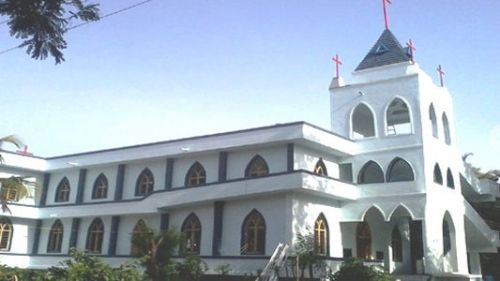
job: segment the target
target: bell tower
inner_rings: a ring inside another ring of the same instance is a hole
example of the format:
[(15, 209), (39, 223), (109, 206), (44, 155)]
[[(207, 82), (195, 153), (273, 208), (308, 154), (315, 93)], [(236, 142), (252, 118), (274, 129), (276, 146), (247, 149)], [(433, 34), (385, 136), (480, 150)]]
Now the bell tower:
[[(438, 85), (414, 62), (413, 55), (414, 48), (411, 41), (404, 48), (389, 29), (385, 29), (352, 74), (350, 81), (346, 82), (339, 75), (333, 78), (329, 88), (331, 105), (331, 131), (356, 143), (356, 156), (344, 160), (351, 163), (356, 184), (363, 199), (372, 202), (383, 202), (391, 197), (406, 204), (417, 204), (425, 213), (415, 220), (423, 221), (422, 237), (427, 237), (423, 243), (423, 255), (413, 256), (411, 262), (424, 261), (426, 273), (452, 272), (467, 273), (467, 252), (465, 240), (464, 212), (460, 183), (460, 172), (464, 168), (456, 144), (452, 98), (442, 82)], [(450, 226), (450, 232), (460, 234), (449, 239), (453, 245), (445, 255), (438, 251), (438, 255), (448, 265), (445, 269), (431, 257), (436, 254), (436, 248), (446, 240), (443, 234), (445, 224)], [(407, 167), (415, 175), (402, 180), (393, 175), (401, 175), (402, 169), (395, 169), (393, 164), (396, 158), (407, 162)], [(371, 176), (376, 175), (375, 170), (381, 175), (372, 181)]]

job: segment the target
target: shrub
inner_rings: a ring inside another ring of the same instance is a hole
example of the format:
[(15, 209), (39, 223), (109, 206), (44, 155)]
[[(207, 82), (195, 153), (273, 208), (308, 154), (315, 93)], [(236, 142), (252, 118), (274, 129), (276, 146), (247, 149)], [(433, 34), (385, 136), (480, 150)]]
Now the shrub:
[(389, 281), (389, 277), (387, 273), (383, 272), (382, 270), (378, 270), (372, 266), (365, 266), (361, 260), (354, 259), (350, 259), (344, 262), (343, 262), (340, 268), (337, 272), (330, 276), (330, 279), (334, 281), (361, 281), (359, 280), (368, 281)]

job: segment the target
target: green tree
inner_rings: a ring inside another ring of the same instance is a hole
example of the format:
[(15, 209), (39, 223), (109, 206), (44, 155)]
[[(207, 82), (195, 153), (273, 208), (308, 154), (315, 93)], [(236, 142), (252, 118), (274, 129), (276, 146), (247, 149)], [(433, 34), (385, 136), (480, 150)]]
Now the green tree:
[(365, 266), (361, 260), (354, 259), (350, 259), (344, 262), (343, 262), (339, 270), (329, 277), (334, 281), (361, 281), (359, 280), (368, 281), (389, 281), (389, 275), (382, 270), (378, 270), (372, 266)]
[(166, 231), (156, 232), (152, 229), (146, 226), (133, 234), (132, 241), (136, 256), (140, 258), (140, 262), (145, 268), (145, 274), (153, 281), (160, 281), (167, 280), (168, 276), (174, 269), (175, 264), (172, 262), (171, 258), (177, 249), (179, 244), (179, 235), (172, 230)]
[(201, 277), (208, 269), (207, 264), (197, 256), (189, 256), (185, 258), (184, 262), (175, 264), (175, 271), (172, 275), (176, 277), (171, 279), (178, 281), (199, 281)]
[(57, 269), (49, 270), (50, 277), (54, 277), (47, 280), (75, 281), (138, 281), (142, 280), (142, 275), (136, 268), (135, 264), (124, 264), (117, 268), (113, 268), (103, 262), (97, 257), (88, 255), (74, 248), (70, 250), (71, 258), (62, 263), (66, 270), (62, 271)]
[(325, 265), (321, 256), (317, 254), (317, 250), (314, 241), (314, 234), (309, 228), (305, 234), (299, 233), (296, 238), (296, 242), (294, 246), (294, 252), (298, 259), (298, 266), (300, 270), (300, 277), (304, 279), (305, 271), (308, 268), (309, 277), (313, 278), (315, 268), (316, 269), (320, 269)]
[(26, 48), (26, 52), (34, 59), (45, 59), (49, 56), (52, 56), (57, 64), (65, 60), (62, 52), (67, 46), (64, 36), (74, 21), (85, 22), (95, 21), (99, 19), (99, 11), (98, 4), (86, 4), (84, 0), (0, 0), (0, 15), (9, 18), (4, 22), (9, 26), (11, 36), (23, 40), (19, 47)]
[(139, 271), (135, 263), (121, 265), (120, 267), (116, 268), (111, 267), (103, 262), (97, 257), (88, 255), (80, 251), (73, 248), (70, 252), (71, 258), (62, 262), (60, 266), (42, 270), (11, 268), (6, 266), (0, 265), (0, 281), (22, 281), (26, 280), (35, 281), (143, 281), (143, 274)]
[[(9, 202), (24, 198), (29, 195), (27, 187), (26, 188), (27, 182), (23, 177), (18, 177), (14, 176), (12, 177), (4, 178), (0, 178), (0, 203), (2, 212), (10, 212), (8, 205)], [(0, 138), (0, 149), (2, 149), (5, 143), (9, 143), (15, 145), (18, 149), (24, 146), (23, 142), (15, 135), (11, 135), (4, 137)], [(0, 165), (4, 164), (4, 158), (0, 153)]]

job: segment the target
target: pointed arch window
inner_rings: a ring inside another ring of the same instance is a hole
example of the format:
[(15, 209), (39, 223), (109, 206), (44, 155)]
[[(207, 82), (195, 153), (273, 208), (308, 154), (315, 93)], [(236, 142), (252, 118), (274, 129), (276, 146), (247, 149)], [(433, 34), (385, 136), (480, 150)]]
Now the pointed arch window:
[(140, 173), (140, 174), (137, 180), (136, 185), (136, 196), (140, 196), (148, 194), (152, 192), (154, 188), (154, 177), (151, 171), (147, 168)]
[(408, 105), (403, 100), (399, 98), (395, 98), (389, 105), (387, 109), (386, 116), (386, 131), (387, 135), (391, 135), (412, 134), (412, 127)]
[(367, 222), (359, 222), (356, 231), (356, 241), (357, 253), (357, 257), (361, 259), (371, 259), (371, 243), (372, 241), (370, 228)]
[(438, 134), (437, 121), (435, 110), (433, 105), (431, 104), (429, 108), (429, 118), (431, 123), (432, 129), (432, 135), (436, 138), (438, 138)]
[(200, 221), (194, 213), (189, 215), (184, 222), (182, 226), (183, 240), (184, 238), (183, 245), (183, 251), (185, 254), (196, 255), (200, 254), (201, 236), (202, 229)]
[(443, 219), (442, 229), (443, 239), (443, 255), (444, 255), (448, 254), (451, 250), (452, 245), (451, 240), (450, 227), (446, 219)]
[(450, 169), (448, 167), (447, 172), (447, 187), (450, 187), (448, 188), (454, 189), (455, 187), (453, 175)]
[(132, 234), (131, 245), (131, 249), (130, 251), (132, 256), (136, 257), (140, 257), (146, 254), (143, 245), (139, 245), (144, 241), (141, 238), (145, 236), (145, 235), (152, 234), (150, 229), (149, 229), (144, 221), (145, 220), (140, 219), (136, 224), (134, 227)]
[(66, 202), (69, 200), (70, 190), (70, 184), (68, 179), (66, 178), (68, 177), (64, 177), (59, 183), (57, 187), (56, 192), (55, 202)]
[(445, 142), (447, 145), (450, 145), (451, 143), (450, 131), (448, 119), (445, 113), (443, 113), (442, 118), (443, 128), (444, 132)]
[(329, 238), (328, 225), (326, 219), (323, 214), (320, 214), (320, 215), (315, 222), (314, 231), (314, 249), (316, 254), (324, 256), (327, 256), (329, 251)]
[(351, 135), (353, 139), (360, 139), (370, 137), (375, 137), (375, 119), (373, 113), (367, 105), (361, 103), (355, 108), (352, 114), (352, 118), (351, 122), (352, 126), (352, 133)]
[(108, 181), (105, 175), (101, 173), (95, 180), (92, 195), (92, 199), (102, 199), (107, 197), (108, 185)]
[(265, 176), (269, 174), (269, 169), (267, 163), (260, 155), (256, 155), (256, 156), (252, 158), (252, 159), (247, 166), (245, 170), (245, 177), (258, 177)]
[(243, 223), (242, 232), (241, 253), (244, 255), (265, 255), (265, 241), (266, 227), (264, 219), (262, 215), (258, 211), (254, 210), (245, 218)]
[(409, 163), (403, 159), (398, 157), (394, 159), (393, 159), (389, 165), (387, 173), (387, 182), (413, 181), (414, 179), (414, 175), (413, 170)]
[(11, 244), (13, 235), (13, 226), (11, 222), (8, 218), (4, 217), (0, 218), (0, 251), (9, 251), (10, 249)]
[(380, 183), (384, 183), (384, 174), (382, 168), (375, 162), (370, 160), (362, 167), (359, 173), (358, 178), (358, 182), (359, 184)]
[(47, 247), (47, 252), (52, 253), (57, 253), (61, 252), (62, 242), (63, 241), (64, 229), (62, 222), (60, 220), (56, 220), (53, 224), (50, 231), (49, 236)]
[(326, 176), (328, 175), (326, 167), (322, 159), (320, 158), (317, 162), (314, 169), (314, 174), (321, 176)]
[(102, 247), (104, 235), (104, 225), (101, 219), (97, 218), (95, 219), (94, 219), (89, 227), (88, 231), (87, 242), (86, 250), (90, 253), (96, 254), (100, 254), (102, 250)]
[(402, 236), (397, 226), (395, 226), (392, 232), (391, 238), (392, 254), (392, 260), (396, 262), (402, 262), (403, 258), (403, 257)]
[(433, 178), (434, 183), (440, 184), (441, 185), (443, 184), (443, 180), (441, 170), (438, 164), (436, 163), (434, 167)]
[(6, 201), (18, 201), (19, 199), (19, 193), (22, 192), (21, 190), (24, 185), (23, 182), (22, 178), (16, 177), (11, 177), (9, 178), (4, 178), (0, 183), (0, 197), (1, 197)]
[(206, 183), (206, 173), (204, 168), (199, 162), (195, 162), (190, 168), (186, 174), (185, 183), (186, 186), (194, 186), (201, 185)]

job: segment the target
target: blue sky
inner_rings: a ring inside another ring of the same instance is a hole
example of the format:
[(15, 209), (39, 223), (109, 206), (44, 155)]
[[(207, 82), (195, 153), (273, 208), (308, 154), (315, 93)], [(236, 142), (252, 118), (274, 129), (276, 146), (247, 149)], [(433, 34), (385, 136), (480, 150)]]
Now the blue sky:
[[(281, 0), (190, 0), (176, 1), (155, 0), (145, 5), (74, 30), (67, 34), (68, 48), (65, 53), (66, 62), (56, 66), (52, 61), (33, 61), (21, 49), (0, 56), (2, 102), (0, 106), (4, 118), (0, 125), (1, 135), (19, 134), (36, 155), (50, 156), (136, 144), (302, 120), (326, 128), (330, 127), (328, 86), (335, 69), (330, 58), (338, 52), (344, 63), (341, 70), (346, 79), (383, 31), (383, 17), (380, 0), (315, 1)], [(500, 168), (500, 113), (497, 95), (500, 91), (498, 80), (500, 35), (500, 1), (440, 0), (394, 0), (389, 9), (391, 30), (403, 44), (410, 38), (416, 43), (416, 62), (438, 82), (435, 66), (442, 64), (446, 73), (445, 82), (454, 98), (457, 138), (461, 153), (474, 152), (471, 162), (485, 169)], [(104, 14), (141, 1), (125, 0), (99, 0)], [(17, 44), (4, 25), (0, 27), (0, 49), (7, 49)]]

